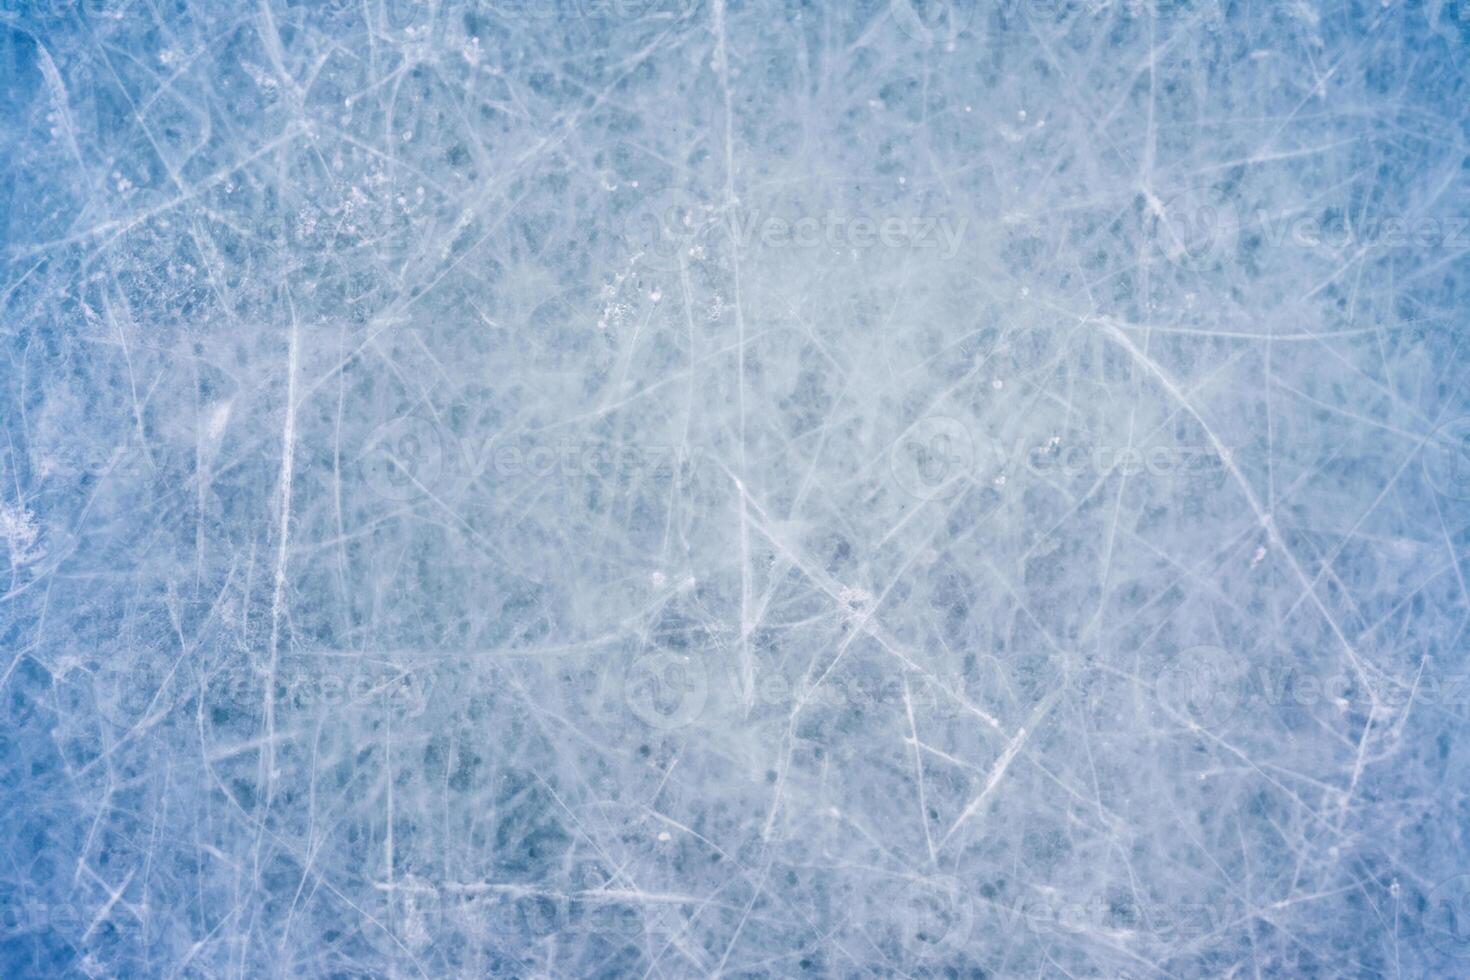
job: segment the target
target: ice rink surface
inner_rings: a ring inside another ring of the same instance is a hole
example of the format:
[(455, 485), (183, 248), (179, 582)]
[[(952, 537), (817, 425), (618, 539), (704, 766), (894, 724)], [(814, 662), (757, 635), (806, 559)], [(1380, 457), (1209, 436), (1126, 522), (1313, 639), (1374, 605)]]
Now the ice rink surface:
[(1470, 967), (1470, 0), (820, 0), (0, 0), (0, 977), (1452, 978)]

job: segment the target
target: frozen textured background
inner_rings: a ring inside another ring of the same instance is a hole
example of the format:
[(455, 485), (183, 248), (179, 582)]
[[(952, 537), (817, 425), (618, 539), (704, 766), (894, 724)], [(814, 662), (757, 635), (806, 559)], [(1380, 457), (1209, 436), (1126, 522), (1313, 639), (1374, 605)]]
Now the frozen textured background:
[(975, 5), (717, 0), (0, 0), (0, 975), (7, 977), (592, 976), (1413, 977), (1470, 971), (1470, 567), (1470, 332), (1470, 7), (1452, 0), (1001, 0)]

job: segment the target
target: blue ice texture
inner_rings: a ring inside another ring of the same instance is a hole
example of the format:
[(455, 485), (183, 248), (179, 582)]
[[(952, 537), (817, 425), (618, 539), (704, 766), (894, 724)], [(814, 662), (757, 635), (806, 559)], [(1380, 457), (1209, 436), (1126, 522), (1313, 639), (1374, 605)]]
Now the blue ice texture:
[(1470, 0), (0, 0), (0, 978), (554, 978), (1398, 978), (1470, 974)]

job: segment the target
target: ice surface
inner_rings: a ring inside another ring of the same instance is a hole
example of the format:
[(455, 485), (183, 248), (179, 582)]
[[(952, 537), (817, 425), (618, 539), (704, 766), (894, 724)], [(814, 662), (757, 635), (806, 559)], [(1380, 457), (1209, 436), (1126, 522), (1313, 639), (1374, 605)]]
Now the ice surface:
[(1419, 977), (1470, 971), (1470, 561), (1470, 78), (1470, 6), (1462, 0), (893, 0), (0, 0), (0, 976), (333, 977)]

